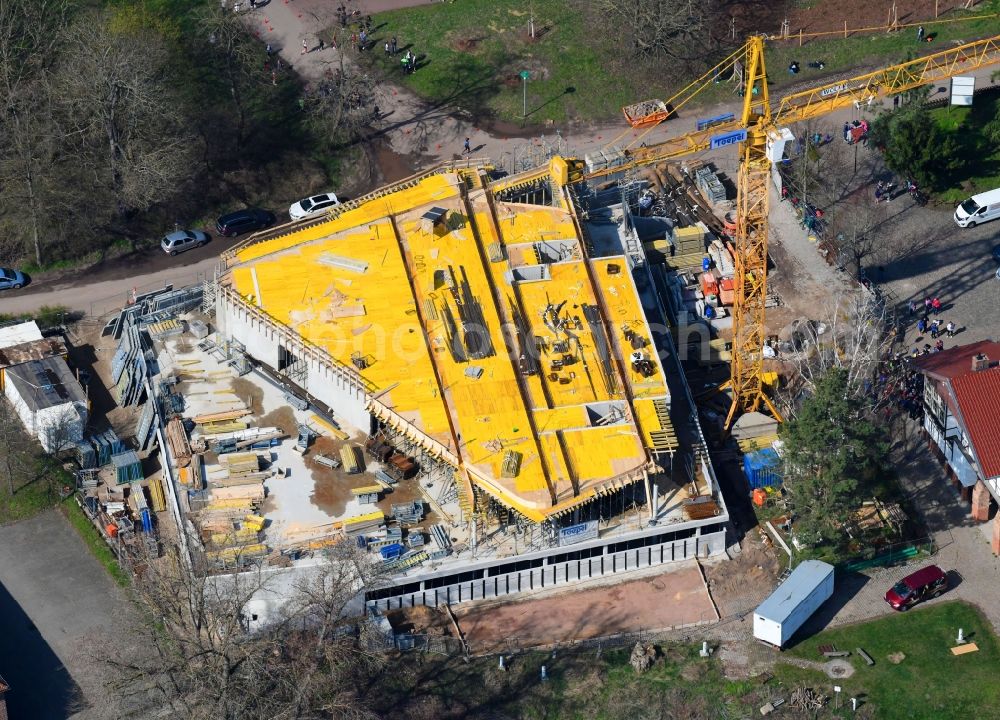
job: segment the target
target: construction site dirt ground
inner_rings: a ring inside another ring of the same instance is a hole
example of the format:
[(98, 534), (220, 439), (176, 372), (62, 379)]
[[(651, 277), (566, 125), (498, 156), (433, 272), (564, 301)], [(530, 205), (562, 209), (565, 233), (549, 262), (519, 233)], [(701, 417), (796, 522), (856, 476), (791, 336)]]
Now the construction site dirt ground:
[[(686, 562), (652, 574), (610, 578), (577, 586), (572, 590), (553, 591), (515, 602), (488, 602), (462, 605), (454, 608), (457, 622), (472, 652), (478, 654), (518, 647), (543, 646), (644, 630), (659, 630), (697, 623), (716, 622), (718, 616), (699, 567), (693, 562)], [(396, 628), (407, 629), (416, 634), (452, 634), (445, 611), (430, 611), (424, 607), (390, 613), (390, 620)]]

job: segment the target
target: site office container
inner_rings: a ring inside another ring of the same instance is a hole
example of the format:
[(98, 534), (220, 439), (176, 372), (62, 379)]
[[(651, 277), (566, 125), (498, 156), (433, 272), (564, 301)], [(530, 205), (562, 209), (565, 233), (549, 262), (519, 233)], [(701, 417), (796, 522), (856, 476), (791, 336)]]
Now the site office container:
[(830, 564), (815, 560), (807, 560), (800, 564), (791, 574), (754, 612), (753, 631), (756, 639), (780, 649), (821, 605), (832, 596), (834, 588), (834, 567)]

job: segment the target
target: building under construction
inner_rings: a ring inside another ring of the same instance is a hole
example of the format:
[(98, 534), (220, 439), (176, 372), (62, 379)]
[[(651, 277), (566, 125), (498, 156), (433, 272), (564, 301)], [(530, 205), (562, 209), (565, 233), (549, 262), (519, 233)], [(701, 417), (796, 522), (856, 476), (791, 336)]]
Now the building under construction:
[[(224, 254), (225, 269), (217, 284), (216, 315), (219, 336), (284, 385), (324, 411), (342, 427), (369, 434), (369, 468), (384, 486), (406, 476), (446, 521), (438, 536), (453, 548), (429, 563), (419, 549), (407, 553), (421, 562), (399, 563), (393, 583), (367, 593), (381, 607), (478, 599), (725, 551), (726, 514), (670, 334), (670, 323), (636, 229), (628, 192), (616, 186), (599, 191), (557, 181), (565, 169), (556, 158), (551, 166), (497, 180), (484, 162), (445, 165), (337, 207), (331, 214), (259, 234)], [(393, 449), (404, 449), (413, 472), (393, 465)]]

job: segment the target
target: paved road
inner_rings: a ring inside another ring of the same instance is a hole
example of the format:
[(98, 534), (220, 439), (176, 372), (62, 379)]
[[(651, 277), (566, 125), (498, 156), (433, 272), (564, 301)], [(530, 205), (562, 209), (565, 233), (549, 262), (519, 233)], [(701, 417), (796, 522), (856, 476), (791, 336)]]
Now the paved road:
[(63, 720), (80, 708), (79, 720), (92, 717), (86, 706), (100, 704), (102, 667), (92, 658), (112, 650), (128, 611), (128, 601), (58, 510), (50, 510), (30, 519), (0, 528), (0, 615), (4, 618), (0, 641), (0, 673), (12, 687), (6, 698), (12, 720)]

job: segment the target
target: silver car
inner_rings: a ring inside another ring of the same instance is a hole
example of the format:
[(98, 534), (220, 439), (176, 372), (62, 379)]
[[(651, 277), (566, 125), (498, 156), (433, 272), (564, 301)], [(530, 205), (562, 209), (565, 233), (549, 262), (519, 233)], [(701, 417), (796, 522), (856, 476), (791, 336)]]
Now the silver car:
[(167, 253), (172, 256), (187, 250), (205, 245), (210, 239), (206, 233), (199, 231), (180, 230), (167, 234), (161, 241), (161, 248)]

